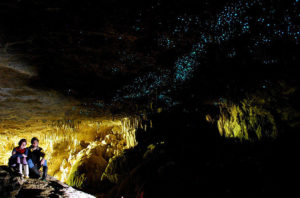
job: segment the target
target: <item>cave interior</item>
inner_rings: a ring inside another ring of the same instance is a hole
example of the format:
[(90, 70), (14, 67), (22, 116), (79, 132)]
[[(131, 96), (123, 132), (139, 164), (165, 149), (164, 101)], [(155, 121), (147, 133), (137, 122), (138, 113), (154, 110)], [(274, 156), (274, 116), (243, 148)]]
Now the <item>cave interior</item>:
[(12, 150), (21, 138), (26, 138), (29, 146), (31, 137), (39, 137), (41, 147), (47, 152), (49, 175), (74, 188), (102, 198), (202, 197), (231, 196), (238, 194), (245, 197), (255, 197), (263, 193), (290, 192), (296, 190), (294, 180), (298, 171), (300, 113), (299, 74), (297, 68), (300, 64), (300, 2), (296, 0), (279, 1), (251, 0), (196, 0), (153, 0), (149, 1), (119, 0), (0, 0), (0, 165), (6, 166)]

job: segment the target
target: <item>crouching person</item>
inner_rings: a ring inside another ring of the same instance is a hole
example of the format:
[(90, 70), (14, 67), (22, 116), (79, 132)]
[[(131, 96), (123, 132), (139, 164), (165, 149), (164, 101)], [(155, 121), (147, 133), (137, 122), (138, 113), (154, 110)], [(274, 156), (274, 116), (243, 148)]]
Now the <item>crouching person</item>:
[[(29, 170), (27, 160), (28, 154), (28, 150), (26, 147), (27, 143), (26, 139), (21, 139), (18, 144), (19, 146), (14, 148), (12, 152), (12, 155), (9, 160), (9, 166), (14, 168), (17, 169), (20, 176), (24, 177), (25, 174), (25, 178), (29, 178)], [(24, 172), (23, 170), (24, 168)]]
[[(47, 165), (47, 161), (45, 160), (45, 156), (46, 156), (42, 148), (40, 147), (39, 146), (39, 141), (35, 136), (31, 141), (31, 145), (28, 149), (28, 163), (31, 177), (35, 178), (39, 178), (45, 181), (46, 181), (47, 173), (48, 169)], [(39, 171), (42, 166), (43, 168), (43, 169), (42, 178)]]

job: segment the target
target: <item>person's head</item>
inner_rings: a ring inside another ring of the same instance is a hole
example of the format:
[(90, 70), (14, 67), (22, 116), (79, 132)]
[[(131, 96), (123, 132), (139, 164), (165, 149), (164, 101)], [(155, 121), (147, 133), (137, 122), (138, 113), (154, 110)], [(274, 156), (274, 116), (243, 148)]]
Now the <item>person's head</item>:
[(27, 143), (26, 139), (21, 139), (18, 144), (21, 149), (22, 147), (22, 149), (26, 147)]
[(37, 147), (39, 143), (39, 142), (38, 138), (34, 137), (31, 139), (31, 142), (32, 146)]

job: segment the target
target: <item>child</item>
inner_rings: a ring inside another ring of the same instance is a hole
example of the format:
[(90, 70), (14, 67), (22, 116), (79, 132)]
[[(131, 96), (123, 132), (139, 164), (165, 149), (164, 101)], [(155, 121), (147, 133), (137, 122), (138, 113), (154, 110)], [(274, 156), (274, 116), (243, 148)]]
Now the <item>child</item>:
[[(9, 161), (10, 165), (10, 166), (14, 166), (18, 165), (18, 169), (20, 174), (22, 177), (25, 175), (25, 178), (29, 178), (29, 168), (27, 162), (28, 150), (26, 147), (27, 143), (26, 139), (21, 139), (18, 144), (19, 146), (14, 148), (12, 152), (12, 155)], [(23, 166), (24, 168), (24, 175), (23, 172)]]

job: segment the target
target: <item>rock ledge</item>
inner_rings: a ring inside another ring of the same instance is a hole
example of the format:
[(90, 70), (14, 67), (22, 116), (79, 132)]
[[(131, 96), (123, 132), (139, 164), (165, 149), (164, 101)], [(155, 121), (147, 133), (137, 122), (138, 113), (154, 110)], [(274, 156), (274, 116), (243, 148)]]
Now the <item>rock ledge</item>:
[(46, 182), (36, 179), (22, 179), (15, 174), (9, 167), (5, 166), (0, 166), (0, 197), (14, 197), (18, 198), (29, 197), (37, 197), (44, 198), (42, 197), (61, 198), (66, 198), (70, 197), (75, 198), (94, 198), (96, 197), (91, 195), (75, 189), (50, 176), (49, 175)]

